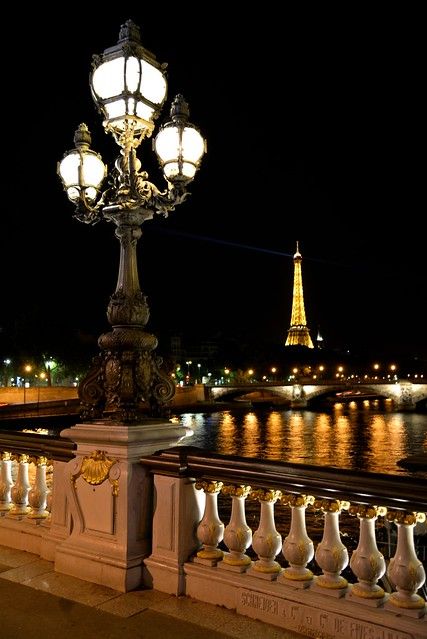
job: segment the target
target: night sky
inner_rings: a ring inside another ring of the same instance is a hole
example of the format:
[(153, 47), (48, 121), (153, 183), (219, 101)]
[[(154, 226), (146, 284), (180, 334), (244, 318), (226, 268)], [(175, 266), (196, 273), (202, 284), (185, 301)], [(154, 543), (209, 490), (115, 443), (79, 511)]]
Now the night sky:
[[(344, 13), (314, 4), (291, 10), (285, 5), (276, 15), (273, 3), (263, 3), (264, 13), (227, 17), (225, 4), (200, 5), (200, 14), (177, 8), (148, 9), (137, 3), (133, 12), (106, 17), (83, 15), (26, 14), (13, 29), (23, 51), (24, 64), (10, 47), (4, 50), (3, 167), (3, 193), (0, 267), (3, 274), (0, 319), (4, 337), (18, 321), (38, 335), (50, 330), (96, 335), (108, 329), (105, 311), (116, 282), (119, 252), (113, 225), (104, 222), (92, 227), (77, 222), (56, 173), (56, 163), (73, 145), (74, 129), (85, 121), (92, 132), (92, 146), (111, 168), (119, 150), (111, 136), (106, 136), (91, 97), (88, 80), (92, 55), (116, 43), (121, 23), (131, 17), (141, 28), (142, 44), (168, 65), (168, 98), (157, 124), (168, 119), (170, 100), (180, 91), (190, 103), (191, 119), (207, 138), (208, 152), (190, 189), (191, 197), (166, 219), (159, 216), (144, 225), (138, 253), (141, 285), (152, 311), (148, 328), (162, 339), (175, 332), (243, 338), (249, 343), (284, 343), (290, 320), (295, 242), (300, 241), (307, 320), (314, 338), (318, 327), (328, 345), (354, 350), (427, 358), (426, 315), (425, 153), (420, 132), (424, 126), (423, 69), (417, 15), (372, 15)], [(148, 139), (138, 153), (152, 180), (163, 189), (164, 184)]]

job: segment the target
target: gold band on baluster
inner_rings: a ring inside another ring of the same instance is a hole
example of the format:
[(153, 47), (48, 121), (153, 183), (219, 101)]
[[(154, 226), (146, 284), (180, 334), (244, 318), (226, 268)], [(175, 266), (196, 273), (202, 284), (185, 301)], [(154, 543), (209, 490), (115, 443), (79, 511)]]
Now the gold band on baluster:
[(280, 500), (281, 504), (288, 505), (292, 507), (306, 507), (315, 503), (315, 497), (311, 495), (299, 494), (283, 494)]
[(220, 492), (223, 486), (223, 482), (217, 481), (213, 481), (209, 482), (204, 480), (197, 480), (195, 486), (197, 490), (203, 489), (205, 493), (214, 494)]
[(261, 501), (270, 502), (274, 502), (278, 500), (282, 496), (282, 492), (280, 490), (266, 489), (267, 490), (261, 489), (253, 490), (250, 495), (252, 499), (257, 499)]
[(222, 494), (228, 495), (232, 497), (241, 497), (246, 498), (252, 490), (251, 486), (245, 485), (224, 485), (221, 490)]

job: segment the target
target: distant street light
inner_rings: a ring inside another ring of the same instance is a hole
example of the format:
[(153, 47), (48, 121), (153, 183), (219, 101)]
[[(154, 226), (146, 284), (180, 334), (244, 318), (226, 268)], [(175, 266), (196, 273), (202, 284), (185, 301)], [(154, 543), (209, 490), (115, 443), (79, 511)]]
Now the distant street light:
[(3, 362), (5, 367), (4, 382), (4, 386), (7, 387), (9, 386), (9, 372), (8, 367), (9, 367), (11, 363), (11, 359), (7, 358), (3, 360)]
[(186, 362), (187, 368), (187, 384), (189, 383), (190, 379), (190, 366), (192, 365), (192, 361), (191, 360), (187, 360)]
[[(30, 373), (32, 369), (32, 366), (28, 364), (24, 366), (23, 388), (24, 390), (24, 406), (26, 403), (26, 393), (27, 383), (25, 373)], [(29, 381), (28, 384), (29, 386)]]
[(76, 205), (76, 220), (92, 225), (103, 219), (114, 223), (117, 228), (115, 233), (120, 242), (120, 264), (116, 289), (110, 300), (106, 316), (113, 330), (103, 334), (99, 339), (101, 354), (93, 360), (92, 368), (79, 386), (83, 420), (103, 418), (105, 411), (126, 422), (138, 420), (142, 405), (153, 415), (158, 415), (175, 393), (175, 385), (169, 374), (161, 369), (161, 359), (154, 354), (158, 338), (144, 330), (149, 318), (148, 303), (140, 288), (137, 265), (136, 245), (142, 233), (141, 225), (157, 213), (165, 216), (188, 197), (187, 186), (195, 176), (205, 150), (205, 141), (199, 132), (189, 121), (189, 107), (181, 95), (176, 96), (170, 109), (170, 120), (160, 127), (153, 145), (166, 181), (166, 190), (160, 191), (148, 178), (148, 173), (142, 169), (136, 151), (141, 142), (153, 134), (155, 120), (159, 115), (166, 97), (167, 87), (165, 68), (141, 43), (139, 27), (129, 20), (121, 27), (118, 44), (107, 49), (99, 56), (95, 56), (90, 81), (92, 95), (104, 121), (105, 132), (112, 134), (120, 149), (120, 154), (108, 176), (108, 188), (100, 190), (108, 169), (99, 154), (90, 149), (91, 136), (86, 124), (79, 125), (74, 136), (75, 148), (66, 154), (58, 166), (58, 172), (69, 199)]

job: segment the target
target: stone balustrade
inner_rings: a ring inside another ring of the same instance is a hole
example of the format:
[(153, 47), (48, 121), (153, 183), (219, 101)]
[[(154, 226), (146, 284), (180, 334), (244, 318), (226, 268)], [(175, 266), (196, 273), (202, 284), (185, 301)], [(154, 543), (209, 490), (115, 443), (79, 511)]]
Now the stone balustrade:
[(43, 558), (54, 561), (57, 544), (68, 537), (71, 524), (66, 507), (64, 472), (65, 464), (73, 455), (74, 444), (52, 436), (34, 433), (12, 432), (2, 431), (0, 435), (0, 544), (6, 546), (38, 554)]
[[(213, 455), (194, 449), (177, 448), (142, 460), (153, 472), (155, 496), (152, 555), (145, 560), (147, 582), (157, 589), (176, 594), (186, 594), (200, 600), (234, 609), (238, 612), (313, 637), (330, 638), (385, 637), (389, 639), (422, 638), (427, 630), (427, 610), (425, 598), (425, 568), (415, 549), (414, 536), (427, 542), (426, 514), (427, 497), (426, 480), (345, 471)], [(165, 522), (178, 518), (178, 513), (184, 514), (186, 522), (175, 529), (165, 527)], [(379, 550), (377, 532), (386, 533), (390, 543)], [(340, 520), (346, 516), (346, 533), (340, 528)]]
[[(420, 639), (427, 633), (425, 574), (427, 492), (425, 479), (350, 472), (334, 469), (223, 456), (188, 447), (179, 447), (138, 458), (144, 484), (138, 499), (147, 500), (147, 490), (152, 493), (153, 509), (144, 508), (150, 523), (141, 522), (136, 529), (153, 538), (143, 559), (142, 582), (149, 587), (178, 595), (185, 594), (312, 637), (347, 639), (357, 638)], [(109, 501), (118, 499), (119, 475), (113, 473), (114, 465), (95, 479), (81, 470), (88, 459), (91, 473), (107, 459), (102, 451), (83, 458), (74, 470), (75, 443), (44, 435), (6, 432), (0, 433), (0, 545), (30, 551), (54, 562), (61, 573), (59, 561), (76, 525), (69, 506), (70, 480), (79, 481), (79, 493), (99, 494), (98, 503), (108, 495)], [(90, 485), (99, 486), (103, 492), (94, 493)], [(92, 573), (82, 577), (90, 581)], [(111, 585), (107, 573), (105, 585)], [(78, 469), (80, 479), (73, 478)]]

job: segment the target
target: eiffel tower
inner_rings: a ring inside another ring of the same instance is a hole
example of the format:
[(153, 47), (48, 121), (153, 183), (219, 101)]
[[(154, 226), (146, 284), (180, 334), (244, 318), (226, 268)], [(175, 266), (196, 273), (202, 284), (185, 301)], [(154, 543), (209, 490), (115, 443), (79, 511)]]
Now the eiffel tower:
[(297, 240), (296, 247), (296, 252), (293, 257), (294, 263), (294, 274), (293, 297), (291, 319), (291, 323), (286, 341), (285, 346), (304, 346), (308, 348), (314, 348), (312, 340), (307, 326), (304, 303), (301, 265), (302, 257), (299, 251), (299, 244)]

